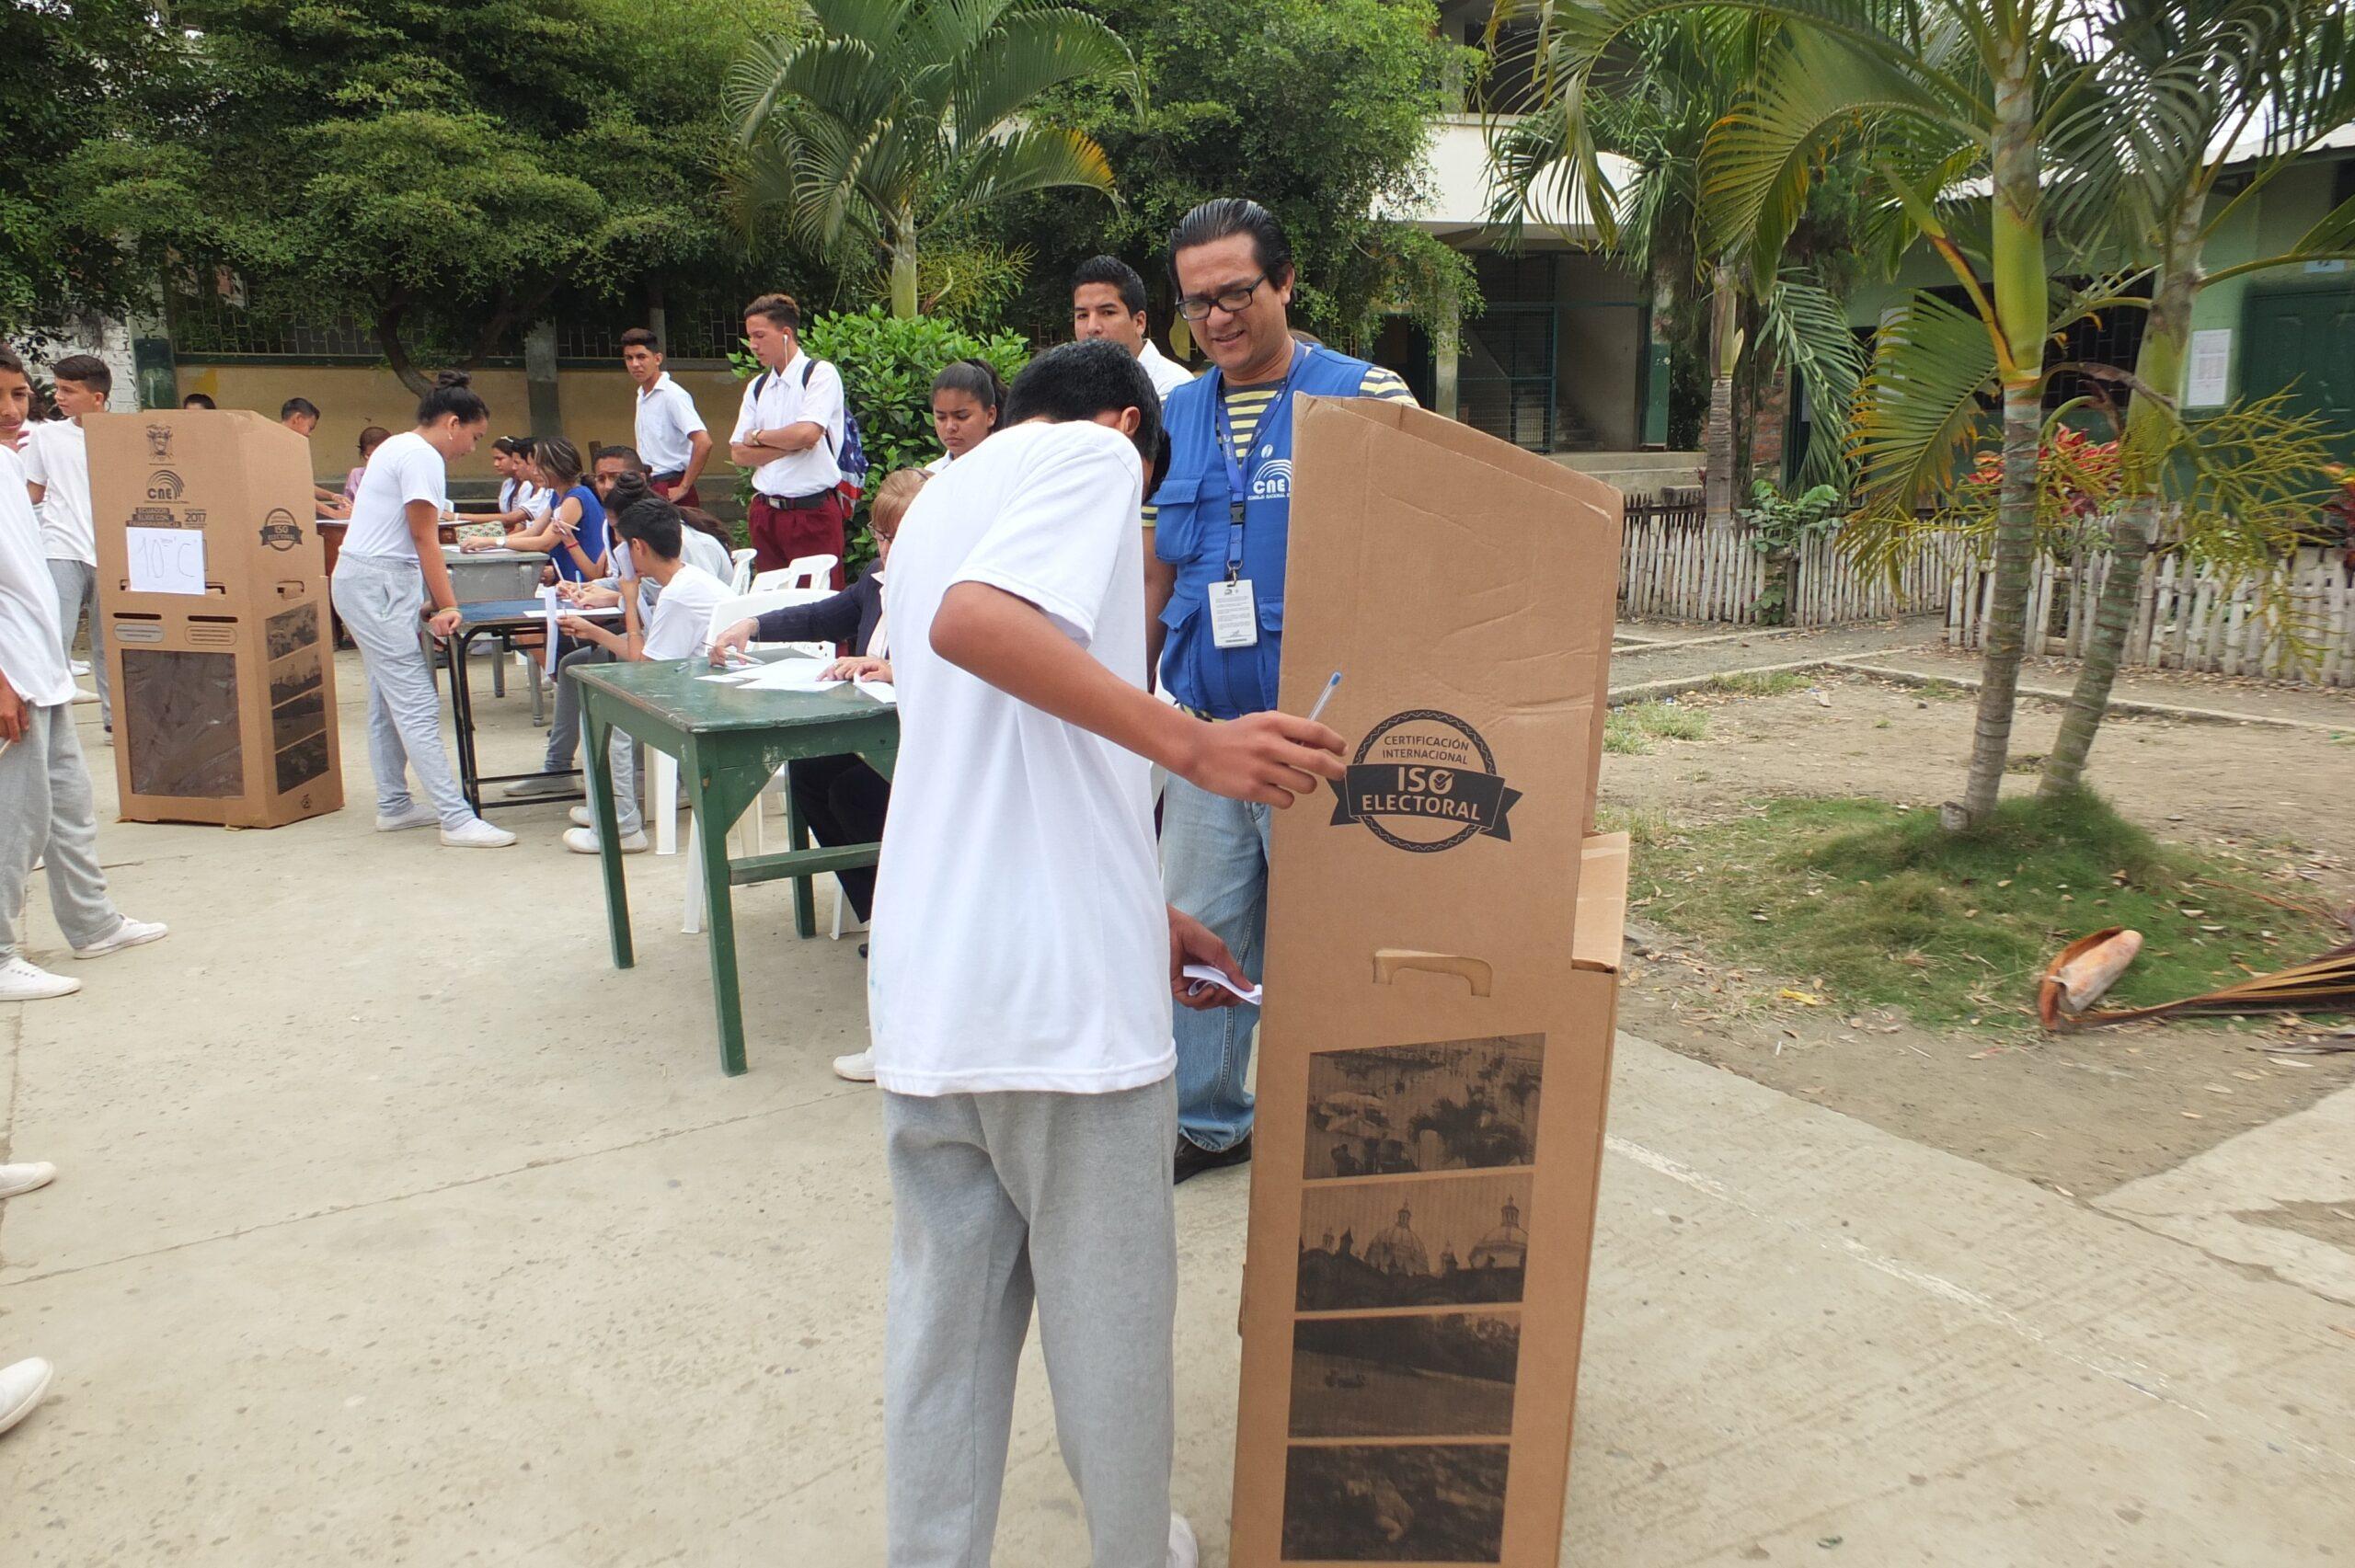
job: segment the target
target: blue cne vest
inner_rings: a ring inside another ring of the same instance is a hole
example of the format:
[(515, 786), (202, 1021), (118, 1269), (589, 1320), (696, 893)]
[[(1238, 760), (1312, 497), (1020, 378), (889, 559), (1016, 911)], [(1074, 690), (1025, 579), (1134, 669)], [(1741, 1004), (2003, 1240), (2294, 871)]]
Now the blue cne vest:
[[(1274, 708), (1278, 700), (1291, 491), (1292, 417), (1290, 408), (1270, 405), (1241, 464), (1248, 485), (1239, 575), (1252, 583), (1260, 636), (1255, 647), (1222, 650), (1214, 645), (1207, 605), (1210, 586), (1225, 578), (1231, 543), (1230, 478), (1222, 449), (1216, 399), (1225, 389), (1222, 377), (1212, 372), (1173, 390), (1163, 411), (1172, 447), (1168, 475), (1155, 495), (1156, 555), (1178, 568), (1176, 587), (1161, 618), (1166, 629), (1161, 679), (1178, 702), (1225, 720)], [(1358, 395), (1370, 363), (1308, 344), (1295, 364), (1284, 403), (1296, 394), (1342, 397)]]

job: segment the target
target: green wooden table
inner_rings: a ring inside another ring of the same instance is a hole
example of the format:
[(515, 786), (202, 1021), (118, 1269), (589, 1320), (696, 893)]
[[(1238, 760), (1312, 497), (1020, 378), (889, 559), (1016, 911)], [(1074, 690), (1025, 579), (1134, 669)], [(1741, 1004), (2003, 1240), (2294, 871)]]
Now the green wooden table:
[(796, 923), (803, 939), (816, 934), (813, 876), (877, 864), (879, 844), (813, 848), (788, 793), (788, 851), (731, 860), (726, 844), (729, 830), (779, 769), (793, 759), (857, 753), (887, 779), (894, 772), (899, 729), (897, 711), (846, 685), (814, 693), (746, 690), (698, 678), (713, 672), (700, 656), (693, 660), (576, 665), (570, 674), (580, 683), (587, 750), (584, 761), (596, 823), (615, 963), (625, 969), (634, 963), (622, 857), (605, 759), (611, 732), (618, 728), (644, 746), (676, 758), (684, 798), (695, 815), (693, 853), (701, 855), (707, 907), (706, 932), (723, 1072), (741, 1075), (746, 1067), (731, 892), (734, 886), (793, 877)]

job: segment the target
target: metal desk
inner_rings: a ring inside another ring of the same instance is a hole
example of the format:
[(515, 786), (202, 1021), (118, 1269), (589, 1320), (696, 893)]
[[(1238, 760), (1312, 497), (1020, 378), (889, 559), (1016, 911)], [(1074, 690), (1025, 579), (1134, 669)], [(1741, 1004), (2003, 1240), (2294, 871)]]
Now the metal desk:
[[(518, 632), (546, 630), (545, 608), (538, 599), (460, 602), (461, 622), (447, 640), (454, 717), (462, 791), (477, 816), (489, 807), (546, 804), (547, 796), (484, 800), (482, 785), (543, 775), (538, 772), (486, 778), (479, 775), (469, 678), (469, 654), (474, 640), (486, 636), (511, 638)], [(618, 608), (606, 612), (569, 612), (618, 618), (621, 612)], [(533, 676), (535, 698), (539, 675), (535, 670)]]
[(706, 933), (723, 1072), (741, 1075), (746, 1069), (731, 887), (792, 877), (797, 931), (805, 939), (817, 933), (811, 880), (816, 875), (876, 864), (879, 844), (813, 848), (788, 795), (788, 851), (732, 860), (726, 845), (730, 829), (781, 766), (798, 759), (855, 752), (888, 779), (895, 764), (899, 730), (898, 711), (845, 684), (819, 693), (752, 691), (697, 678), (712, 672), (701, 657), (690, 660), (585, 665), (574, 670), (581, 693), (585, 747), (615, 965), (626, 969), (634, 961), (615, 809), (603, 761), (614, 728), (678, 760), (682, 789), (695, 816), (695, 853), (702, 857), (706, 903)]

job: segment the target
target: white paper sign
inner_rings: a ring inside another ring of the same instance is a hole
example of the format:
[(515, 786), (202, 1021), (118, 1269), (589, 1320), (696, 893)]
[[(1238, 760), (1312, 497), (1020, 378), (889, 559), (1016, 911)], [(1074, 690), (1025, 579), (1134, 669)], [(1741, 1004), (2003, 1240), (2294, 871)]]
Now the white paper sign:
[(2195, 330), (2191, 335), (2189, 371), (2185, 402), (2187, 406), (2205, 407), (2222, 406), (2228, 400), (2230, 356), (2234, 332), (2229, 327)]
[(201, 531), (131, 526), (126, 529), (130, 590), (134, 591), (201, 595), (206, 591), (204, 536)]

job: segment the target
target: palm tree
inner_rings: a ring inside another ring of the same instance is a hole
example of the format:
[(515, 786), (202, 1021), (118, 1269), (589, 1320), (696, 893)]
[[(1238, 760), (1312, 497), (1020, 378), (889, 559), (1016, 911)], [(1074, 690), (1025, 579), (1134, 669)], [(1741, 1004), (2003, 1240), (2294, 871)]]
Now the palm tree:
[[(2076, 177), (2056, 194), (2060, 216), (2154, 262), (2151, 302), (2138, 355), (2120, 455), (2123, 499), (2112, 513), (2109, 564), (2086, 653), (2039, 787), (2048, 796), (2080, 787), (2135, 613), (2147, 555), (2156, 539), (2162, 491), (2172, 473), (2196, 467), (2199, 452), (2176, 406), (2188, 362), (2194, 299), (2212, 280), (2355, 252), (2355, 199), (2342, 205), (2281, 252), (2207, 274), (2202, 261), (2207, 242), (2284, 169), (2355, 114), (2355, 50), (2345, 0), (2235, 0), (2209, 12), (2168, 0), (2120, 0), (2111, 29), (2121, 42), (2089, 104), (2054, 134), (2056, 163)], [(2264, 507), (2246, 496), (2228, 512), (2211, 513), (2263, 551)], [(2210, 210), (2229, 166), (2239, 188)]]
[[(1742, 238), (1716, 231), (1703, 201), (1704, 158), (1713, 129), (1745, 98), (1775, 24), (1735, 8), (1718, 7), (1659, 16), (1632, 26), (1576, 90), (1549, 68), (1559, 60), (1543, 52), (1524, 110), (1496, 121), (1490, 135), (1499, 192), (1494, 216), (1511, 229), (1526, 224), (1541, 200), (1591, 213), (1604, 247), (1650, 281), (1656, 331), (1706, 282), (1710, 394), (1704, 430), (1705, 509), (1711, 524), (1730, 524), (1739, 444), (1733, 385), (1746, 343), (1740, 319), (1745, 300), (1754, 307), (1765, 345), (1803, 375), (1819, 406), (1846, 407), (1861, 379), (1862, 360), (1835, 300), (1820, 285), (1782, 266), (1779, 255), (1761, 258)], [(1823, 421), (1803, 462), (1802, 476), (1811, 481), (1839, 477), (1844, 464), (1835, 423)], [(1630, 172), (1615, 186), (1600, 155), (1622, 158)], [(1510, 0), (1499, 8), (1496, 26), (1510, 18)]]
[(747, 156), (735, 190), (746, 226), (762, 212), (779, 212), (806, 237), (829, 247), (848, 238), (888, 258), (893, 315), (916, 315), (919, 244), (924, 235), (1021, 194), (1067, 185), (1112, 193), (1112, 174), (1102, 147), (1080, 132), (1035, 122), (1029, 116), (1043, 94), (1079, 82), (1107, 85), (1142, 104), (1143, 82), (1127, 47), (1102, 21), (1077, 9), (1034, 0), (803, 0), (806, 28), (791, 36), (755, 44), (730, 69), (725, 101)]

